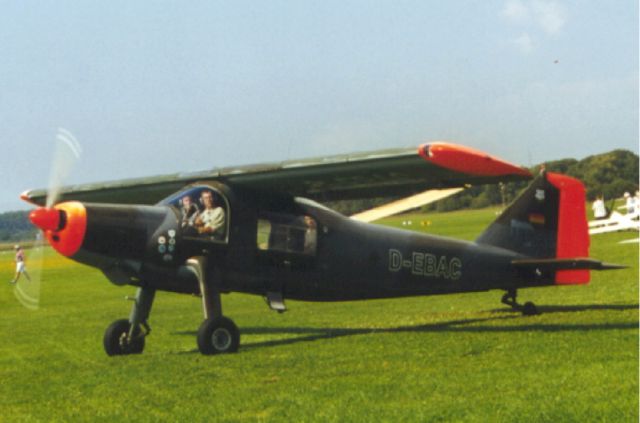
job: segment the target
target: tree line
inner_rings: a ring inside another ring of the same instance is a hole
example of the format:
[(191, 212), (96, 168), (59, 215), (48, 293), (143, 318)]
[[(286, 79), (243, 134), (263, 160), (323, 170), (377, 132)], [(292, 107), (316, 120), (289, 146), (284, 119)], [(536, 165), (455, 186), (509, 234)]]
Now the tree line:
[(30, 222), (28, 218), (29, 211), (14, 211), (0, 214), (0, 243), (15, 242), (13, 241), (34, 240), (37, 232), (35, 227)]

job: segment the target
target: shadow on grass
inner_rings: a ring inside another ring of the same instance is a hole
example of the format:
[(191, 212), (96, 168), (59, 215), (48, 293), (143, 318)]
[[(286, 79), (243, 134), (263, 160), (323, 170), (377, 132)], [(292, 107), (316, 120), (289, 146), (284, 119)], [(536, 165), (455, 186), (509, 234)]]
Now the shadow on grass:
[[(596, 310), (615, 311), (623, 311), (636, 309), (640, 308), (638, 304), (588, 304), (584, 305), (540, 305), (536, 306), (540, 314), (559, 313), (592, 311)], [(503, 313), (515, 313), (511, 308), (501, 308), (492, 310), (492, 312)]]
[[(536, 332), (592, 331), (638, 329), (638, 321), (630, 322), (576, 324), (560, 323), (530, 323), (532, 318), (524, 316), (509, 309), (501, 309), (495, 311), (510, 313), (485, 318), (461, 319), (422, 325), (392, 327), (388, 328), (338, 328), (294, 327), (248, 327), (240, 328), (241, 334), (252, 335), (279, 335), (288, 336), (284, 339), (278, 339), (255, 342), (242, 342), (240, 352), (257, 348), (272, 347), (350, 336), (377, 334), (446, 332), (479, 333)], [(638, 309), (638, 304), (620, 305), (622, 304), (610, 305), (596, 304), (598, 305), (564, 306), (541, 306), (537, 308), (542, 314), (553, 313), (581, 312), (592, 310), (609, 310), (620, 311)], [(197, 335), (195, 331), (173, 332), (178, 335)], [(514, 322), (510, 325), (500, 324), (502, 322)], [(196, 349), (184, 353), (197, 353)]]

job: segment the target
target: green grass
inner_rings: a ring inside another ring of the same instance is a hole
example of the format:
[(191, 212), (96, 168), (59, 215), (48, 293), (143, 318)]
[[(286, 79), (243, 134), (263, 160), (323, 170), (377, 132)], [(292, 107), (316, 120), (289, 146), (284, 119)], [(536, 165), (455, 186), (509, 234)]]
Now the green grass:
[[(100, 273), (47, 252), (40, 310), (33, 312), (19, 306), (8, 283), (0, 291), (2, 338), (0, 352), (0, 421), (359, 421), (474, 421), (541, 422), (587, 421), (638, 422), (638, 244), (622, 245), (617, 241), (638, 236), (632, 233), (598, 235), (592, 239), (592, 257), (632, 266), (627, 270), (593, 273), (591, 285), (521, 290), (519, 299), (536, 301), (543, 314), (526, 318), (500, 305), (501, 292), (327, 304), (288, 302), (290, 311), (281, 315), (268, 310), (261, 298), (238, 294), (223, 296), (225, 314), (234, 319), (242, 333), (242, 347), (236, 355), (204, 357), (196, 351), (195, 334), (202, 319), (199, 298), (163, 293), (157, 295), (150, 321), (153, 331), (141, 356), (108, 358), (102, 350), (102, 335), (110, 321), (127, 316), (131, 305), (122, 298), (135, 292), (131, 287), (120, 288), (109, 284)], [(475, 211), (407, 216), (387, 220), (383, 223), (401, 226), (402, 220), (412, 220), (412, 229), (472, 239), (494, 218), (494, 209)], [(12, 278), (12, 252), (0, 253), (0, 281)]]

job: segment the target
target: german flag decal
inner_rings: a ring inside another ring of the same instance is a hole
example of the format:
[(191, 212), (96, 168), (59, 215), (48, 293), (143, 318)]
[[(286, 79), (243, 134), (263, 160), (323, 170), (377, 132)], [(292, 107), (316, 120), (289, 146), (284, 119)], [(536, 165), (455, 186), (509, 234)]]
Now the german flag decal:
[(530, 223), (538, 225), (544, 225), (545, 223), (545, 217), (543, 214), (535, 213), (530, 213), (528, 219)]

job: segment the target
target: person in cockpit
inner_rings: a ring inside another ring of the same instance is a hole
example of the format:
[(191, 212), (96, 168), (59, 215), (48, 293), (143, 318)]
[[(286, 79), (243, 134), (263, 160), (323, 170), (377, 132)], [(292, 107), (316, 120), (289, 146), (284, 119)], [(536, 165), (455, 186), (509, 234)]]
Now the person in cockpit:
[(195, 227), (194, 229), (196, 219), (199, 214), (199, 209), (197, 205), (193, 202), (190, 195), (185, 195), (181, 200), (181, 227), (187, 232), (191, 231), (196, 232)]
[(196, 218), (194, 224), (199, 234), (207, 234), (212, 236), (216, 239), (223, 239), (225, 234), (226, 216), (223, 208), (216, 204), (212, 191), (206, 190), (201, 193), (201, 198), (204, 208)]

